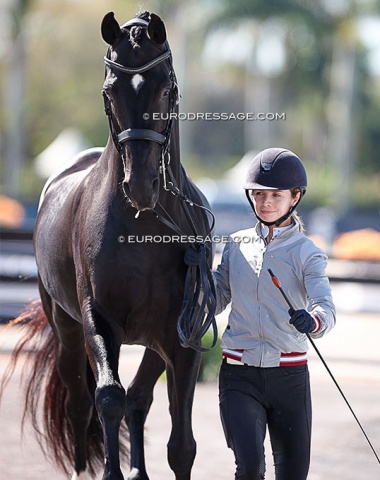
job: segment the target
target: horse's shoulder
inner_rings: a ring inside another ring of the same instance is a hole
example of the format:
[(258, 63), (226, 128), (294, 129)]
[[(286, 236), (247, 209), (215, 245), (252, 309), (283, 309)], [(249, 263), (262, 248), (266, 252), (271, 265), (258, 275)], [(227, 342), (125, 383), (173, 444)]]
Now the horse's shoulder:
[(87, 170), (93, 167), (99, 158), (102, 153), (104, 149), (103, 147), (95, 147), (83, 151), (79, 153), (68, 162), (66, 163), (56, 172), (50, 178), (47, 183), (51, 182), (57, 179), (62, 177), (66, 177), (74, 173)]
[(85, 150), (79, 153), (68, 162), (61, 166), (61, 168), (52, 174), (45, 183), (40, 199), (40, 206), (49, 188), (55, 183), (66, 178), (70, 178), (75, 174), (82, 174), (78, 176), (80, 177), (87, 175), (88, 173), (96, 163), (105, 148), (102, 147), (93, 147)]

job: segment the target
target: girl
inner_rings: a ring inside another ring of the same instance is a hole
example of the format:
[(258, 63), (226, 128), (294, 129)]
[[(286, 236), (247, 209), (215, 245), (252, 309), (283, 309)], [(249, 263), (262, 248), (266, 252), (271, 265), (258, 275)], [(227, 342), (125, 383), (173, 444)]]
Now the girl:
[[(244, 189), (258, 221), (255, 227), (231, 235), (224, 249), (221, 262), (215, 273), (218, 314), (231, 302), (231, 311), (226, 329), (222, 337), (223, 358), (219, 380), (220, 413), (227, 443), (234, 453), (236, 464), (235, 480), (261, 480), (265, 478), (264, 440), (268, 428), (274, 460), (276, 480), (306, 480), (309, 471), (311, 432), (311, 400), (307, 359), (308, 346), (306, 332), (316, 339), (328, 332), (335, 324), (335, 311), (328, 279), (325, 272), (327, 257), (303, 232), (303, 227), (295, 209), (305, 193), (307, 184), (306, 171), (300, 159), (291, 151), (281, 148), (269, 148), (259, 153), (250, 164)], [(278, 277), (296, 311), (291, 311), (278, 289), (273, 284), (268, 268)], [(195, 264), (190, 259), (185, 257), (186, 263)]]

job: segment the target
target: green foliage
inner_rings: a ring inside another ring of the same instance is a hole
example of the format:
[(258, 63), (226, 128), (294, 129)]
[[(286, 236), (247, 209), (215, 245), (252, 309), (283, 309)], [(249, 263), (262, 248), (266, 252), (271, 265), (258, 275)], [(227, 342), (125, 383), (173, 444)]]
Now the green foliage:
[[(218, 339), (216, 346), (210, 351), (202, 353), (201, 360), (200, 369), (198, 379), (199, 382), (207, 382), (216, 381), (218, 377), (220, 365), (222, 360), (220, 344), (220, 339)], [(205, 335), (202, 340), (202, 346), (207, 347), (212, 346), (213, 334), (210, 329)]]

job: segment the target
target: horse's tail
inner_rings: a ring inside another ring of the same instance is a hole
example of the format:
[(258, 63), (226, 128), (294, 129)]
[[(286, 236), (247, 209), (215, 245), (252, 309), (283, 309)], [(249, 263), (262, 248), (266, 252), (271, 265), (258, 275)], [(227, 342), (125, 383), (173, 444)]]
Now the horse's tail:
[[(44, 312), (41, 301), (37, 300), (31, 303), (20, 316), (9, 323), (5, 328), (16, 326), (22, 328), (22, 336), (15, 347), (0, 386), (0, 398), (14, 371), (17, 363), (21, 356), (25, 356), (22, 379), (24, 383), (24, 404), (22, 422), (23, 429), (26, 419), (30, 420), (36, 434), (37, 440), (45, 456), (52, 459), (68, 476), (75, 463), (74, 454), (74, 448), (75, 442), (72, 430), (65, 411), (66, 389), (59, 376), (56, 365), (58, 343)], [(87, 467), (90, 475), (94, 475), (97, 470), (103, 465), (104, 456), (102, 428), (95, 408), (93, 408), (92, 415), (87, 435)], [(90, 367), (88, 367), (88, 385), (92, 396), (95, 390), (95, 381)], [(126, 437), (125, 426), (122, 433), (122, 440)], [(122, 453), (126, 453), (126, 448), (122, 446)]]

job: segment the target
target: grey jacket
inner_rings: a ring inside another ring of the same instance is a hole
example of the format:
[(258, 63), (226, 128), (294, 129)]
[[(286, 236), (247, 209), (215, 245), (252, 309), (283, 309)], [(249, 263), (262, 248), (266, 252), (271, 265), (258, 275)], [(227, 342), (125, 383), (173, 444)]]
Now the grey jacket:
[(320, 326), (316, 333), (310, 334), (315, 338), (321, 337), (335, 325), (335, 311), (328, 279), (325, 272), (328, 256), (303, 234), (299, 230), (298, 222), (266, 245), (260, 234), (260, 225), (231, 235), (224, 249), (221, 262), (214, 273), (217, 296), (217, 313), (221, 313), (231, 301), (231, 309), (227, 327), (222, 337), (222, 347), (229, 349), (244, 349), (241, 362), (260, 367), (280, 366), (281, 354), (293, 352), (305, 352), (309, 349), (306, 335), (298, 332), (294, 326), (289, 324), (288, 306), (280, 292), (273, 283), (268, 269), (271, 269), (281, 282), (282, 287), (295, 309), (305, 309), (318, 318)]

